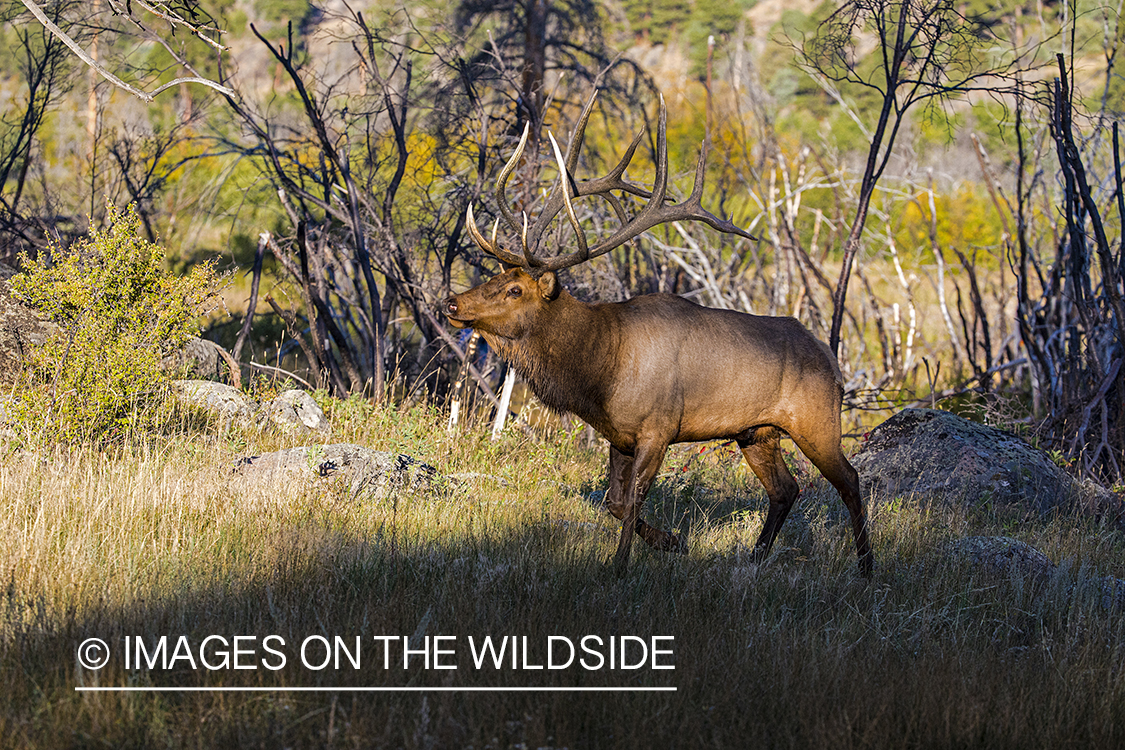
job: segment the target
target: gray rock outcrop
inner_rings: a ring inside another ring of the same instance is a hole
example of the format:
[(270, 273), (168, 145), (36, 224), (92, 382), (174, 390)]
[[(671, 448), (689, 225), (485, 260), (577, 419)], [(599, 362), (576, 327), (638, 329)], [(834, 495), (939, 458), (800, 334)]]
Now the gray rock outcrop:
[(406, 455), (379, 451), (352, 444), (334, 444), (297, 447), (240, 459), (232, 471), (241, 481), (250, 482), (258, 481), (271, 482), (284, 481), (289, 478), (311, 481), (326, 478), (332, 478), (348, 482), (350, 498), (371, 497), (379, 501), (392, 491), (416, 493), (434, 490), (440, 477), (435, 468)]
[(922, 500), (970, 505), (988, 503), (1021, 507), (1044, 515), (1057, 511), (1074, 511), (1106, 518), (1115, 524), (1123, 520), (1121, 501), (1106, 489), (1072, 479), (1042, 451), (1033, 448), (1013, 434), (973, 422), (950, 413), (931, 409), (905, 409), (874, 429), (852, 462), (861, 476), (861, 482), (875, 502), (912, 497)]
[(240, 426), (251, 426), (255, 415), (259, 409), (258, 403), (240, 390), (225, 384), (208, 380), (174, 380), (171, 384), (173, 392), (182, 402), (210, 413), (224, 423), (232, 422)]
[(262, 405), (260, 413), (263, 420), (286, 432), (323, 432), (328, 430), (329, 425), (324, 413), (308, 392), (293, 389), (281, 392), (276, 397)]
[(1004, 576), (1014, 573), (1043, 583), (1055, 572), (1056, 566), (1044, 553), (1025, 543), (1010, 537), (1002, 536), (974, 536), (954, 540), (947, 545), (947, 549), (956, 557), (967, 559), (984, 572), (991, 575)]
[(29, 351), (44, 344), (57, 329), (56, 325), (39, 317), (35, 312), (12, 297), (8, 280), (15, 274), (17, 270), (0, 263), (0, 384), (9, 385), (14, 384), (23, 371), (25, 360)]
[(307, 392), (296, 390), (283, 391), (271, 400), (259, 403), (237, 388), (210, 380), (176, 380), (172, 382), (173, 392), (183, 403), (211, 414), (223, 425), (231, 425), (244, 429), (274, 428), (286, 433), (301, 435), (325, 433), (329, 430), (328, 420), (321, 409)]
[(241, 375), (238, 364), (228, 352), (217, 344), (208, 340), (192, 337), (177, 351), (171, 353), (160, 361), (160, 369), (172, 377), (212, 380), (227, 380), (236, 388), (241, 386)]
[[(954, 557), (970, 561), (974, 567), (986, 575), (996, 578), (1020, 577), (1040, 586), (1051, 584), (1063, 571), (1043, 553), (1030, 545), (1010, 537), (974, 536), (955, 540), (946, 545), (945, 550)], [(1080, 575), (1077, 580), (1068, 582), (1063, 578), (1065, 589), (1072, 595), (1093, 596), (1098, 605), (1105, 610), (1125, 610), (1125, 581), (1112, 576), (1090, 575)]]

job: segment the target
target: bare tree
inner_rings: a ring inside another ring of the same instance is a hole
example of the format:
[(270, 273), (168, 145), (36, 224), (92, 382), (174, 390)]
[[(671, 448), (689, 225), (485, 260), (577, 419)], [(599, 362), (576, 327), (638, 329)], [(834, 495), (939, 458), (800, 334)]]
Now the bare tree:
[[(0, 20), (11, 25), (17, 44), (11, 52), (17, 64), (15, 84), (19, 93), (12, 100), (22, 101), (24, 106), (0, 112), (0, 236), (4, 237), (1, 254), (9, 260), (15, 256), (18, 249), (40, 246), (46, 226), (32, 217), (46, 213), (35, 209), (25, 210), (27, 185), (38, 135), (48, 112), (70, 88), (73, 81), (71, 55), (62, 42), (40, 25), (17, 22), (24, 13), (24, 9), (13, 2), (5, 2)], [(79, 2), (61, 2), (50, 6), (50, 16), (55, 24), (66, 26), (74, 37), (86, 38), (82, 26), (71, 22), (78, 16)]]
[[(219, 53), (226, 51), (226, 47), (219, 42), (221, 33), (214, 19), (197, 0), (170, 3), (163, 0), (106, 0), (106, 7), (101, 10), (99, 4), (85, 10), (121, 19), (142, 39), (161, 45), (189, 75), (179, 77), (148, 91), (140, 85), (127, 82), (112, 71), (65, 28), (60, 25), (56, 6), (52, 4), (50, 14), (33, 0), (21, 0), (24, 6), (51, 35), (65, 46), (86, 65), (112, 84), (147, 103), (151, 103), (163, 91), (188, 83), (200, 84), (225, 94), (233, 93), (228, 87), (201, 74), (172, 39), (178, 31), (199, 39)], [(157, 29), (157, 25), (166, 26), (168, 37), (163, 36)]]
[[(1095, 117), (1085, 133), (1078, 127), (1070, 74), (1060, 54), (1047, 114), (1040, 124), (1041, 142), (1054, 143), (1058, 174), (1056, 181), (1041, 180), (1048, 149), (1027, 149), (1028, 134), (1034, 134), (1035, 123), (1021, 106), (1017, 111), (1018, 152), (1015, 257), (1018, 302), (1017, 323), (1032, 366), (1034, 399), (1043, 414), (1036, 424), (1042, 442), (1074, 462), (1077, 471), (1108, 483), (1125, 480), (1125, 343), (1123, 338), (1125, 263), (1120, 234), (1125, 218), (1117, 122), (1112, 123), (1112, 140), (1106, 137), (1104, 118)], [(1054, 205), (1060, 215), (1057, 227), (1037, 228), (1038, 214), (1032, 207), (1037, 198)], [(1116, 243), (1109, 239), (1107, 225), (1116, 212), (1118, 231)], [(1099, 177), (1097, 164), (1104, 165), (1108, 145), (1112, 164)]]
[[(955, 0), (850, 0), (832, 13), (798, 49), (807, 72), (837, 98), (846, 95), (841, 86), (857, 86), (875, 93), (879, 99), (878, 120), (867, 132), (870, 143), (854, 217), (843, 247), (843, 263), (834, 294), (830, 346), (838, 352), (849, 278), (876, 185), (891, 160), (895, 144), (908, 112), (918, 104), (933, 105), (974, 92), (1000, 97), (1016, 94), (1016, 73), (1024, 57), (1014, 52), (1000, 60), (992, 59), (996, 41), (991, 31), (962, 14)], [(873, 48), (870, 55), (863, 50)]]
[[(562, 90), (550, 90), (564, 77), (576, 79), (588, 85), (616, 59), (602, 36), (603, 9), (590, 0), (463, 0), (454, 7), (453, 29), (471, 48), (462, 63), (463, 82), (474, 87), (507, 79), (514, 85), (490, 86), (494, 95), (514, 97), (515, 119), (512, 130), (518, 134), (530, 122), (533, 140), (538, 138), (552, 96), (584, 89), (574, 81), (564, 82)], [(603, 85), (622, 86), (619, 70), (617, 79), (603, 81)], [(642, 86), (651, 85), (642, 76), (638, 81)]]
[[(465, 36), (418, 30), (414, 18), (402, 9), (372, 22), (361, 13), (348, 11), (333, 24), (327, 52), (324, 37), (316, 42), (323, 55), (351, 63), (339, 67), (307, 55), (293, 33), (280, 45), (254, 30), (277, 64), (297, 106), (241, 90), (226, 100), (249, 139), (227, 144), (253, 158), (273, 183), (294, 230), (289, 237), (275, 237), (266, 245), (300, 286), (316, 373), (336, 393), (367, 391), (381, 398), (392, 368), (412, 370), (416, 379), (434, 358), (434, 341), (460, 353), (461, 347), (432, 315), (433, 302), (448, 293), (456, 261), (467, 260), (470, 275), (480, 274), (482, 260), (465, 235), (465, 209), (492, 177), (499, 161), (492, 151), (506, 146), (508, 133), (528, 114), (518, 104), (523, 66), (505, 56), (509, 38), (470, 30)], [(555, 21), (549, 21), (543, 49), (545, 72), (557, 82), (578, 51), (574, 37), (552, 36)], [(543, 103), (560, 126), (576, 114), (585, 77), (570, 74)], [(597, 49), (584, 57), (588, 63), (609, 57)], [(597, 80), (616, 86), (616, 76)]]

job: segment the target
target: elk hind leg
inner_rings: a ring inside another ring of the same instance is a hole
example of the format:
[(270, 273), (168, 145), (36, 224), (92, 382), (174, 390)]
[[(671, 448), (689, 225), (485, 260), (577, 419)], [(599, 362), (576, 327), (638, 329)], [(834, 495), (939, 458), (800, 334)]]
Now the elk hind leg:
[(753, 558), (758, 563), (766, 558), (785, 520), (796, 501), (800, 491), (799, 486), (785, 465), (780, 448), (780, 431), (774, 427), (761, 427), (751, 431), (746, 438), (739, 438), (737, 442), (746, 461), (763, 485), (769, 500), (769, 508), (765, 522), (754, 549)]
[(849, 511), (860, 571), (863, 576), (868, 577), (873, 573), (874, 559), (867, 532), (867, 517), (860, 489), (858, 474), (842, 452), (838, 437), (826, 438), (819, 441), (811, 440), (803, 436), (790, 433), (794, 441), (806, 456), (835, 488)]

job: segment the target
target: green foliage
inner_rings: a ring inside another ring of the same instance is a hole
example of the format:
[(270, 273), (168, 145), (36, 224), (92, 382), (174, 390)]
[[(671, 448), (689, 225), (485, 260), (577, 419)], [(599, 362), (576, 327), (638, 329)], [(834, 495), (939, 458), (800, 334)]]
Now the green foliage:
[(688, 20), (692, 13), (692, 3), (687, 0), (631, 0), (624, 3), (624, 10), (634, 33), (639, 36), (647, 36), (653, 44), (663, 44), (669, 42)]
[[(974, 248), (987, 248), (999, 245), (1003, 232), (1003, 227), (993, 205), (985, 190), (966, 184), (950, 194), (939, 194), (934, 198), (937, 211), (937, 240), (939, 247), (947, 249), (957, 248), (970, 256)], [(900, 248), (929, 248), (930, 217), (928, 207), (924, 208), (926, 198), (920, 195), (919, 200), (906, 203), (902, 211), (899, 227), (896, 232), (896, 242)], [(950, 255), (950, 262), (956, 262), (955, 256)], [(932, 257), (926, 249), (925, 255), (927, 259)]]
[[(946, 147), (954, 143), (958, 132), (964, 129), (969, 118), (966, 113), (951, 110), (938, 106), (924, 108), (918, 113), (917, 122), (917, 133), (914, 146), (921, 151), (933, 147)], [(976, 106), (983, 110), (986, 104), (982, 103)]]
[(44, 346), (30, 354), (29, 387), (20, 389), (10, 406), (14, 418), (26, 433), (59, 442), (112, 439), (128, 428), (143, 427), (157, 417), (162, 393), (168, 378), (159, 368), (161, 358), (184, 344), (198, 330), (197, 321), (203, 304), (215, 294), (217, 278), (212, 264), (197, 265), (183, 278), (164, 272), (164, 249), (141, 238), (139, 217), (131, 204), (124, 212), (108, 204), (106, 230), (92, 230), (89, 237), (67, 248), (55, 246), (38, 259), (23, 258), (24, 272), (10, 279), (14, 296), (59, 327)]
[(312, 8), (307, 0), (255, 0), (254, 6), (260, 17), (267, 21), (276, 23), (286, 21), (294, 22), (295, 27), (299, 25)]
[(654, 44), (664, 44), (677, 41), (677, 37), (682, 33), (686, 40), (692, 60), (692, 76), (702, 77), (706, 59), (708, 37), (714, 35), (718, 44), (734, 33), (744, 12), (756, 4), (756, 0), (627, 0), (623, 4), (623, 10), (634, 35), (639, 38), (646, 38)]
[(686, 34), (691, 56), (691, 73), (695, 78), (705, 79), (708, 37), (715, 37), (715, 55), (720, 54), (727, 43), (737, 30), (739, 22), (745, 10), (752, 4), (741, 0), (696, 0), (694, 12), (688, 25)]

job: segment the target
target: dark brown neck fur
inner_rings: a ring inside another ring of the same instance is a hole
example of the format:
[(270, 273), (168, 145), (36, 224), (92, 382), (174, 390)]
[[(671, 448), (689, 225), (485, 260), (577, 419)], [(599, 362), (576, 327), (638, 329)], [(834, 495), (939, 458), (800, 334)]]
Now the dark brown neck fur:
[(605, 307), (586, 305), (563, 290), (557, 299), (548, 304), (545, 313), (536, 319), (536, 325), (519, 339), (509, 339), (482, 332), (486, 340), (527, 382), (540, 401), (553, 410), (573, 413), (598, 428), (604, 421), (605, 385), (614, 381), (606, 372), (614, 367), (616, 343), (605, 320)]

